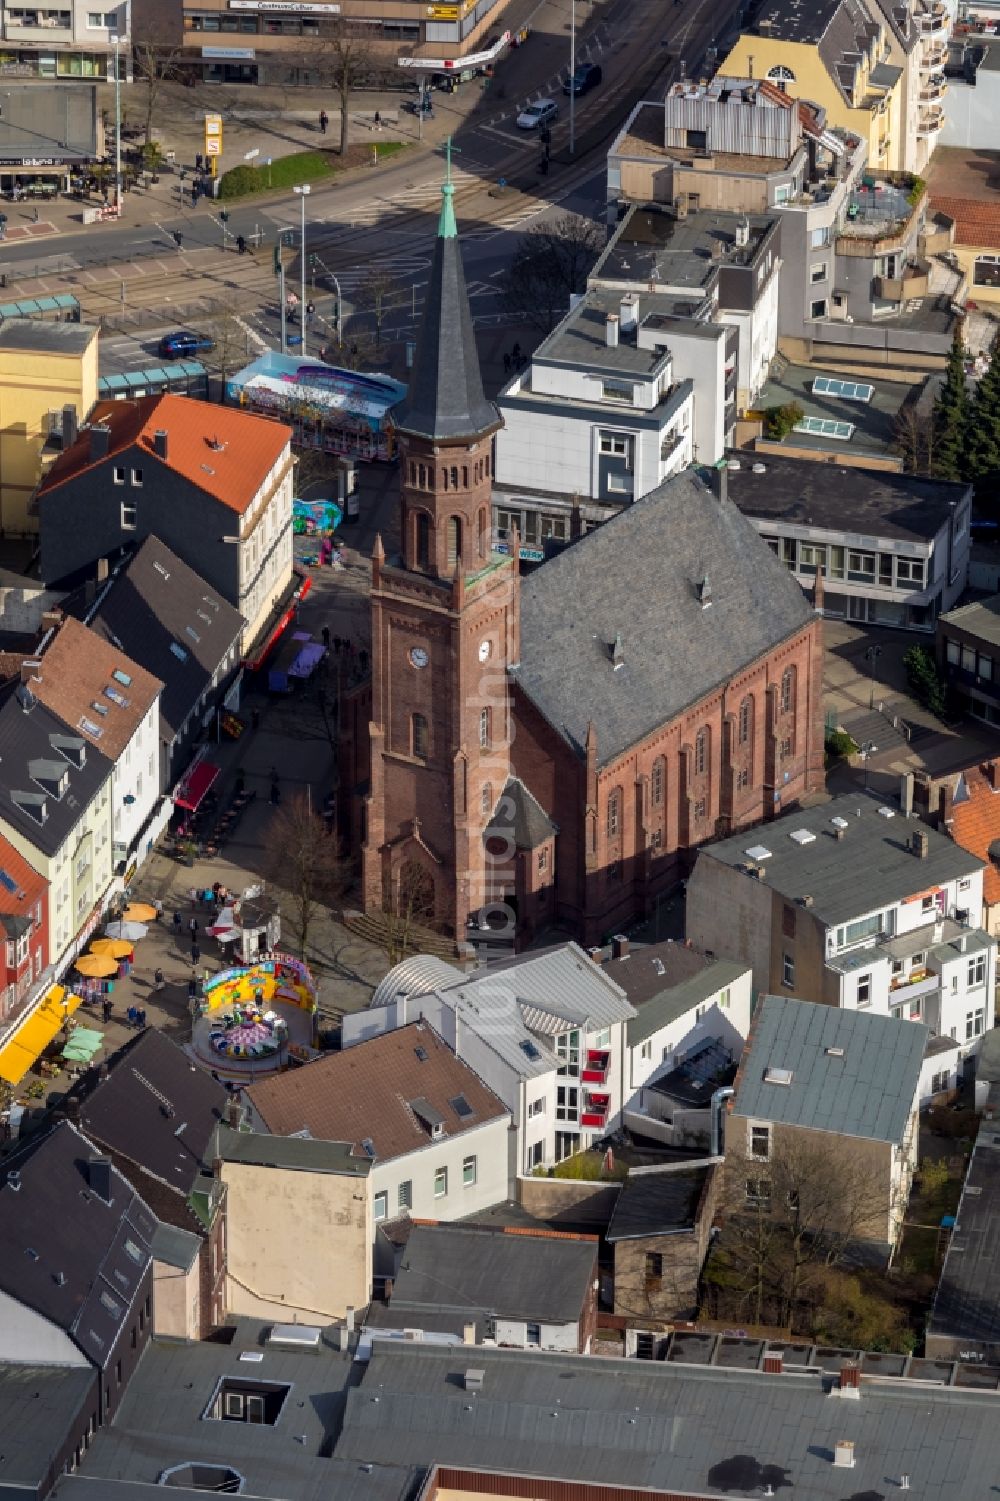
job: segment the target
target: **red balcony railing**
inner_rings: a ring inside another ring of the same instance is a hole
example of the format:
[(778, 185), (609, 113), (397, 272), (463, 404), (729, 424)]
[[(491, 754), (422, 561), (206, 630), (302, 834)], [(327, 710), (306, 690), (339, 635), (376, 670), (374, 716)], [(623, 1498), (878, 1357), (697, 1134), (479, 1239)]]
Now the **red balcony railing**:
[(588, 1050), (585, 1062), (581, 1071), (581, 1077), (584, 1082), (602, 1084), (606, 1082), (608, 1073), (610, 1057), (609, 1052), (602, 1050)]
[(598, 1094), (588, 1091), (588, 1098), (581, 1115), (581, 1123), (584, 1127), (601, 1128), (606, 1125), (610, 1101), (610, 1096), (606, 1094)]

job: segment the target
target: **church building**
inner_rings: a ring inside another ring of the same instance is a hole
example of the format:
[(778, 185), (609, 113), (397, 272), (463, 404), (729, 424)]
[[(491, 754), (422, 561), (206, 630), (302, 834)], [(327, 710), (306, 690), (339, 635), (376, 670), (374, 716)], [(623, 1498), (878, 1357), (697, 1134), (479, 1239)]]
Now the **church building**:
[(388, 557), (377, 539), (372, 561), (371, 684), (345, 704), (344, 730), (355, 735), (343, 791), (359, 802), (365, 909), (405, 911), (463, 941), (477, 925), (515, 925), (519, 945), (556, 923), (588, 945), (653, 912), (658, 898), (687, 873), (697, 845), (772, 817), (823, 784), (822, 625), (797, 583), (726, 496), (726, 470), (686, 470), (520, 579), (516, 536), (506, 554), (492, 551), (492, 449), (502, 418), (483, 392), (449, 181), (444, 196), (425, 309), (407, 396), (394, 413), (399, 453), (400, 555)]

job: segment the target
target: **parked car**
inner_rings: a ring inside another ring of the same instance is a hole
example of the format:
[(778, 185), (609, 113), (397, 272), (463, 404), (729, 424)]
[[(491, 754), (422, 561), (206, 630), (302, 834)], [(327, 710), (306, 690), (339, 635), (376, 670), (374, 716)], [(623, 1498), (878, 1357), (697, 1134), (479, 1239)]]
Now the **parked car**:
[(191, 356), (214, 348), (214, 341), (206, 336), (187, 331), (176, 331), (162, 337), (158, 347), (159, 357), (166, 359), (174, 359)]
[(558, 106), (555, 100), (548, 98), (543, 98), (535, 101), (528, 105), (518, 116), (516, 120), (517, 127), (524, 130), (534, 130), (545, 124), (549, 124), (558, 117)]
[(602, 70), (599, 65), (590, 63), (580, 65), (573, 74), (564, 81), (563, 92), (568, 95), (580, 96), (588, 92), (602, 81)]

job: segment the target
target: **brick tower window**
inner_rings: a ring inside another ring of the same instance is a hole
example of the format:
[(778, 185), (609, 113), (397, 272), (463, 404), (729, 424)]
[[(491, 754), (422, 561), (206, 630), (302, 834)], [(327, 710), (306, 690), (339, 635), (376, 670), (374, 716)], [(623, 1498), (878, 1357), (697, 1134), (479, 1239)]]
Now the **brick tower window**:
[(429, 567), (430, 553), (429, 536), (430, 526), (428, 513), (420, 511), (416, 516), (416, 560), (419, 567)]
[(428, 722), (424, 715), (415, 712), (411, 719), (411, 751), (413, 756), (420, 759), (426, 759), (428, 754)]
[(651, 801), (653, 805), (658, 807), (662, 804), (664, 795), (664, 759), (660, 757), (654, 762), (651, 775)]
[(493, 797), (492, 784), (488, 782), (483, 785), (481, 799), (481, 808), (483, 815), (487, 815), (492, 811), (493, 805)]
[(782, 675), (781, 686), (781, 712), (794, 712), (795, 704), (795, 668), (787, 668)]
[(619, 834), (621, 823), (621, 792), (618, 788), (609, 795), (607, 810), (607, 832), (609, 838), (614, 838)]
[(695, 740), (694, 757), (694, 771), (696, 775), (704, 775), (707, 769), (708, 759), (708, 733), (706, 729), (702, 729), (698, 733)]
[(447, 562), (450, 569), (457, 566), (462, 554), (462, 523), (460, 518), (452, 516), (448, 519), (447, 528)]
[(487, 707), (481, 710), (479, 722), (479, 742), (480, 748), (486, 749), (491, 746), (492, 740), (491, 710)]
[(750, 738), (752, 717), (752, 701), (751, 697), (745, 697), (740, 705), (739, 712), (738, 738), (741, 745), (747, 744)]

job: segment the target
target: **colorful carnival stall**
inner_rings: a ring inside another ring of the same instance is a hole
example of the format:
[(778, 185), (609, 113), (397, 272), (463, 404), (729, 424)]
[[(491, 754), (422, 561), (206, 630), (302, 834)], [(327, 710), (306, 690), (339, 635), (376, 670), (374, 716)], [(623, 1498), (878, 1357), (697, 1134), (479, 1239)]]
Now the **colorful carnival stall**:
[(292, 427), (295, 445), (360, 460), (386, 460), (393, 457), (394, 449), (389, 412), (406, 394), (406, 386), (386, 375), (363, 373), (268, 351), (227, 381), (226, 396), (229, 403), (270, 416), (278, 416)]

